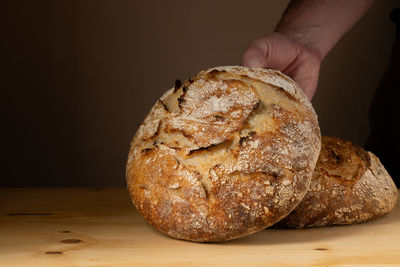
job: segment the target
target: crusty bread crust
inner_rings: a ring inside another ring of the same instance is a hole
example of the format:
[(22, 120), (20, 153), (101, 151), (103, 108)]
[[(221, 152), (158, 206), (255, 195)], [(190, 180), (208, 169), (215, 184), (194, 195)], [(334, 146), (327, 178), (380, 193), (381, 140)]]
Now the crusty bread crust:
[(364, 150), (348, 141), (333, 137), (329, 137), (323, 136), (321, 152), (315, 169), (310, 188), (302, 201), (293, 212), (277, 224), (275, 227), (283, 227), (296, 228), (320, 226), (339, 224), (346, 224), (359, 223), (383, 216), (392, 211), (397, 201), (397, 189), (393, 181), (377, 157), (372, 153)]
[(320, 150), (320, 133), (316, 114), (301, 90), (291, 79), (276, 71), (235, 66), (228, 66), (209, 69), (167, 91), (153, 107), (139, 128), (132, 142), (127, 164), (127, 180), (129, 192), (136, 207), (146, 220), (161, 231), (175, 238), (202, 242), (223, 241), (248, 235), (271, 225), (283, 218), (300, 202), (307, 190)]

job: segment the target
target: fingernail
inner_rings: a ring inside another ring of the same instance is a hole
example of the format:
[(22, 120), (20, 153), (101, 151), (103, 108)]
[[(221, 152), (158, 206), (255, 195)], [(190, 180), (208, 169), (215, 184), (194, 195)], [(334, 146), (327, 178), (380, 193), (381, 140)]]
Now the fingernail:
[(263, 67), (262, 61), (258, 58), (253, 58), (249, 60), (246, 65), (250, 67)]

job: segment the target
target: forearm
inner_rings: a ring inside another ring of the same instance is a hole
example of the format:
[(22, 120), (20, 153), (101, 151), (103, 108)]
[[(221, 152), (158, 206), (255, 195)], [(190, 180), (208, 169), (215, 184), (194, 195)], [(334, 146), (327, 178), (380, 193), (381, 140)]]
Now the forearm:
[(306, 45), (317, 54), (321, 61), (342, 37), (367, 11), (372, 5), (375, 0), (293, 0), (289, 5), (285, 13), (277, 27), (276, 31), (290, 35), (298, 41)]

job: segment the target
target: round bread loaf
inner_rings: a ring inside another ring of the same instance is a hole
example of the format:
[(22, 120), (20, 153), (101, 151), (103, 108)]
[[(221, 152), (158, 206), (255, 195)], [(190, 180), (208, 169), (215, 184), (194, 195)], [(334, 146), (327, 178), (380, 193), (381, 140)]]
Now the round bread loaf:
[(277, 222), (289, 213), (301, 200), (307, 191), (320, 149), (320, 133), (316, 115), (311, 105), (299, 87), (289, 78), (277, 71), (236, 66), (226, 66), (205, 70), (182, 84), (177, 80), (176, 86), (165, 93), (153, 107), (139, 128), (133, 139), (127, 163), (127, 181), (129, 193), (136, 207), (146, 220), (162, 232), (175, 238), (203, 242), (223, 241), (248, 235), (261, 230)]
[(364, 150), (348, 141), (333, 137), (327, 137), (323, 136), (321, 152), (313, 176), (310, 187), (304, 198), (294, 211), (276, 225), (276, 227), (295, 228), (322, 226), (337, 224), (346, 224), (359, 223), (383, 216), (392, 211), (397, 201), (397, 189), (393, 181), (377, 157), (372, 153)]

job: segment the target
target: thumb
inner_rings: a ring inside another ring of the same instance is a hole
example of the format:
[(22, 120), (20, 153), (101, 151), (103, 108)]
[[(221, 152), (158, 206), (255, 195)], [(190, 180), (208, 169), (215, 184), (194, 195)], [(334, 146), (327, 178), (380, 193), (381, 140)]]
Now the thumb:
[(263, 51), (255, 42), (259, 41), (257, 40), (249, 44), (246, 50), (243, 55), (242, 60), (242, 64), (243, 66), (252, 67), (265, 67), (265, 55)]
[(255, 67), (261, 67), (274, 69), (279, 70), (283, 72), (296, 58), (298, 51), (291, 41), (286, 37), (279, 33), (272, 33), (265, 37), (257, 39), (251, 42), (248, 46), (243, 56), (242, 62), (244, 66)]

